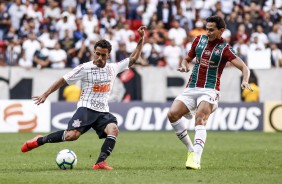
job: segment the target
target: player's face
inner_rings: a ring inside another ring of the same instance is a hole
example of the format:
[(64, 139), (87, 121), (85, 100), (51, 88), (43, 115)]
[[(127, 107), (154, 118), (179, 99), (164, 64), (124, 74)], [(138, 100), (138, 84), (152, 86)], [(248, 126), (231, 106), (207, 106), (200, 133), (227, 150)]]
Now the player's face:
[(98, 67), (102, 68), (104, 67), (109, 56), (109, 53), (107, 48), (105, 48), (97, 47), (95, 51), (94, 52), (94, 64)]
[(220, 39), (221, 36), (224, 30), (222, 27), (222, 29), (218, 29), (216, 26), (216, 23), (212, 22), (208, 22), (206, 25), (206, 30), (209, 41), (214, 41), (216, 39)]

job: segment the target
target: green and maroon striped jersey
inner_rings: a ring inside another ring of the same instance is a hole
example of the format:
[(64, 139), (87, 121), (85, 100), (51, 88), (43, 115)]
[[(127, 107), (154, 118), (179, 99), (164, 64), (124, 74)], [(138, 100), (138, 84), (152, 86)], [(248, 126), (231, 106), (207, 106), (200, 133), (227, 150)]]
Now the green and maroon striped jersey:
[(206, 35), (202, 35), (195, 38), (192, 44), (191, 50), (189, 51), (188, 56), (192, 59), (196, 57), (196, 63), (194, 67), (188, 83), (186, 87), (193, 88), (197, 87), (202, 88), (209, 88), (213, 89), (220, 90), (220, 80), (222, 72), (227, 62), (232, 60), (236, 58), (236, 54), (229, 44), (222, 39), (223, 38), (212, 41), (208, 41), (208, 37)]

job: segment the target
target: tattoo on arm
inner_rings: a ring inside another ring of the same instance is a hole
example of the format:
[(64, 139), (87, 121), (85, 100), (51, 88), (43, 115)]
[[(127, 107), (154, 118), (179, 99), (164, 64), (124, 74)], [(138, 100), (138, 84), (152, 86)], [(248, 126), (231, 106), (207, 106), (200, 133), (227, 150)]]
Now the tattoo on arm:
[(138, 42), (137, 47), (143, 42), (143, 38), (141, 38)]
[(129, 67), (133, 65), (136, 61), (136, 60), (131, 57), (130, 56)]
[(130, 58), (129, 65), (130, 68), (134, 63), (135, 65), (135, 63), (137, 60), (141, 52), (143, 42), (143, 38), (141, 38), (138, 42), (135, 50), (132, 54)]

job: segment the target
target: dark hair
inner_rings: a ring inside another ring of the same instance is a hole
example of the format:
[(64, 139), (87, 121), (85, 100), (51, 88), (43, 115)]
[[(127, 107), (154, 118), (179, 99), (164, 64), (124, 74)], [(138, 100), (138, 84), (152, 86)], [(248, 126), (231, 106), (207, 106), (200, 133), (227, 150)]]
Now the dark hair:
[(217, 16), (211, 16), (206, 19), (207, 24), (208, 22), (212, 22), (216, 23), (217, 30), (218, 29), (224, 28), (225, 30), (226, 26), (225, 22), (221, 17)]
[(111, 44), (109, 43), (111, 42), (107, 42), (109, 41), (102, 39), (104, 40), (100, 40), (97, 42), (96, 43), (94, 46), (95, 51), (97, 47), (105, 48), (108, 49), (109, 53), (111, 52), (112, 48)]

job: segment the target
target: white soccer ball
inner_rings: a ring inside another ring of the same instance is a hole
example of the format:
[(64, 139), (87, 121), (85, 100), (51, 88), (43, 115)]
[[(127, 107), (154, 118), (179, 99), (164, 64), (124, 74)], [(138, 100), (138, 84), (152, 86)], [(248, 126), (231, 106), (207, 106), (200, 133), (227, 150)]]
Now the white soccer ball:
[(65, 150), (62, 150), (58, 153), (56, 158), (56, 162), (59, 168), (63, 170), (69, 169), (73, 169), (76, 166), (77, 162), (77, 157), (75, 153), (71, 150), (67, 149), (63, 149)]

